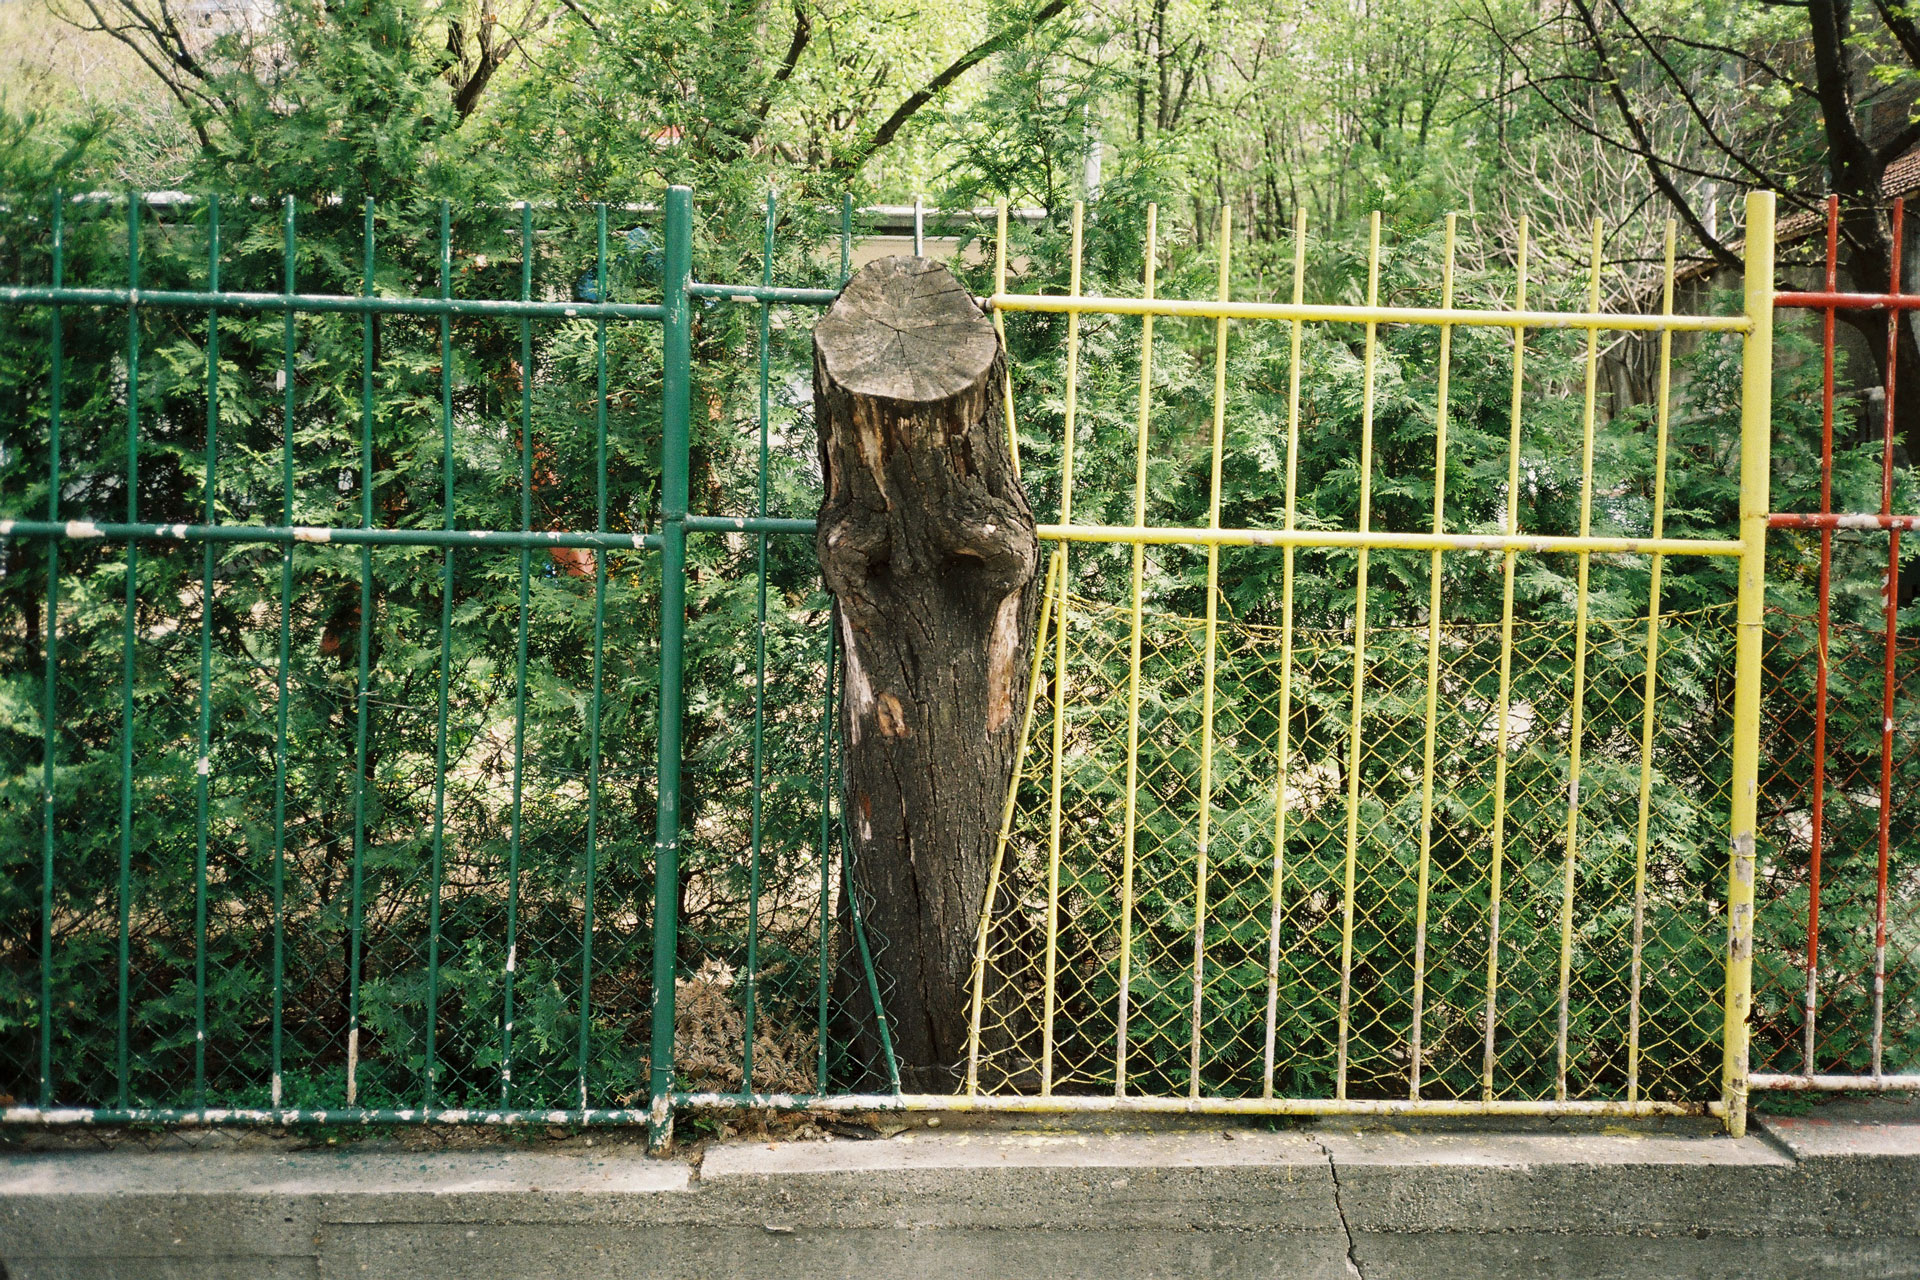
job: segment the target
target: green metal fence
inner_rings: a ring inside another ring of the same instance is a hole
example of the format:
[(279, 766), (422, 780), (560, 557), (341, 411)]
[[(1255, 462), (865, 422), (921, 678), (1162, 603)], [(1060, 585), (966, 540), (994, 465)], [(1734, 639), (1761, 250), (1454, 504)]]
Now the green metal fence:
[[(811, 564), (811, 519), (772, 515), (770, 452), (811, 453), (772, 432), (777, 313), (830, 303), (850, 267), (852, 203), (840, 208), (838, 271), (798, 244), (820, 287), (775, 286), (777, 207), (769, 196), (757, 285), (696, 282), (692, 192), (676, 186), (609, 250), (609, 212), (468, 211), (458, 229), (449, 205), (356, 210), (63, 200), (6, 210), (0, 240), (10, 438), (0, 460), (10, 750), (38, 754), (0, 798), (11, 849), (35, 848), (37, 867), (10, 857), (0, 985), (0, 1119), (12, 1121), (451, 1121), (667, 1124), (675, 1081), (675, 978), (685, 977), (681, 1058), (728, 1037), (740, 1080), (824, 1093), (838, 1064), (830, 974), (837, 945), (872, 956), (857, 914), (837, 925), (831, 734), (832, 636), (817, 587), (769, 597), (769, 560)], [(732, 765), (686, 739), (687, 587), (710, 563), (702, 541), (755, 568), (751, 668), (728, 673), (750, 700), (748, 811), (745, 833), (702, 834), (684, 802), (683, 756), (692, 745), (694, 783), (724, 788)], [(695, 385), (694, 334), (723, 349), (745, 312), (758, 428), (751, 507), (728, 515), (689, 511), (695, 396), (717, 417), (726, 397)], [(765, 859), (812, 862), (809, 902), (761, 902)], [(738, 983), (737, 1016), (701, 1028), (703, 986)], [(688, 832), (714, 868), (680, 874)], [(792, 1027), (812, 1022), (802, 1085)], [(743, 909), (714, 905), (740, 880)]]

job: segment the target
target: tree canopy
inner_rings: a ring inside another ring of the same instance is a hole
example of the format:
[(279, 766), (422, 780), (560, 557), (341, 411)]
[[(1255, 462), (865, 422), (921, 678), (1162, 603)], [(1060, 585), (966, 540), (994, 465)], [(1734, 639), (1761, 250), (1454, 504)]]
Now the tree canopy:
[[(3, 19), (17, 36), (0, 69), (9, 130), (96, 134), (80, 167), (93, 181), (154, 188), (223, 181), (257, 189), (342, 196), (518, 194), (630, 201), (672, 179), (716, 194), (767, 188), (898, 201), (1003, 192), (1050, 209), (1128, 175), (1150, 174), (1201, 236), (1224, 205), (1253, 242), (1284, 241), (1297, 207), (1331, 230), (1377, 209), (1410, 226), (1452, 209), (1473, 215), (1494, 251), (1512, 252), (1516, 219), (1531, 218), (1536, 248), (1582, 263), (1586, 222), (1602, 216), (1622, 289), (1645, 281), (1667, 216), (1683, 224), (1683, 254), (1729, 265), (1735, 258), (1738, 192), (1754, 185), (1779, 190), (1787, 210), (1807, 210), (1830, 189), (1861, 207), (1876, 205), (1886, 170), (1919, 142), (1920, 24), (1898, 3), (1680, 4), (1664, 0), (1414, 0), (1257, 4), (1228, 0), (978, 0), (931, 9), (894, 0), (271, 0), (217, 7), (184, 0), (15, 0)], [(1886, 254), (1865, 212), (1848, 228), (1851, 249)]]

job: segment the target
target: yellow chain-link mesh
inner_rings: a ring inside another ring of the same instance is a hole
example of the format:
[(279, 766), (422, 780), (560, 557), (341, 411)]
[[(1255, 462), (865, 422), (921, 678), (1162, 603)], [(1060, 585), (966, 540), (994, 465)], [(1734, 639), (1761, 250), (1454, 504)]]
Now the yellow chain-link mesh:
[[(1053, 716), (1060, 689), (1050, 624), (1001, 870), (985, 933), (977, 1078), (981, 1093), (1040, 1092), (1049, 906), (1055, 923), (1051, 1087), (1059, 1094), (1114, 1093), (1123, 1066), (1128, 1096), (1330, 1098), (1336, 1094), (1353, 633), (1295, 628), (1284, 842), (1276, 858), (1275, 824), (1282, 630), (1221, 617), (1217, 628), (1212, 814), (1197, 1025), (1199, 1080), (1192, 1078), (1198, 785), (1206, 621), (1147, 611), (1141, 629), (1137, 829), (1129, 890), (1123, 831), (1131, 612), (1126, 605), (1069, 595), (1057, 895), (1048, 903)], [(1713, 1094), (1720, 1067), (1728, 749), (1724, 711), (1731, 689), (1732, 605), (1662, 619), (1636, 1033), (1632, 1030), (1635, 876), (1646, 619), (1590, 620), (1578, 854), (1568, 1006), (1568, 1098), (1628, 1098), (1629, 1045), (1638, 1038), (1639, 1098), (1698, 1101)], [(1484, 1082), (1500, 625), (1443, 627), (1421, 1043), (1423, 1099), (1543, 1100), (1555, 1098), (1573, 620), (1514, 625), (1505, 851), (1490, 1090)], [(1375, 628), (1367, 635), (1346, 1096), (1356, 1099), (1408, 1098), (1429, 633), (1426, 626)], [(1122, 1040), (1122, 930), (1130, 948)]]
[[(1081, 297), (1082, 208), (1074, 207), (1068, 295), (995, 293), (995, 309), (1066, 316), (1058, 523), (1039, 528), (1054, 549), (1024, 737), (977, 940), (967, 1094), (1042, 1101), (1091, 1095), (1195, 1107), (1346, 1110), (1386, 1107), (1638, 1110), (1707, 1106), (1717, 1093), (1731, 1133), (1744, 1133), (1751, 931), (1759, 620), (1764, 549), (1772, 200), (1762, 192), (1750, 198), (1748, 300), (1740, 317), (1673, 314), (1674, 229), (1669, 228), (1661, 314), (1629, 318), (1601, 313), (1602, 225), (1593, 223), (1585, 313), (1528, 312), (1526, 229), (1522, 221), (1512, 312), (1462, 310), (1453, 305), (1454, 217), (1446, 219), (1439, 309), (1380, 306), (1380, 215), (1370, 219), (1365, 305), (1304, 305), (1305, 225), (1296, 218), (1291, 304), (1230, 302), (1230, 215), (1221, 211), (1215, 301), (1155, 298), (1155, 213), (1148, 209), (1142, 298)], [(1664, 537), (1673, 330), (1743, 333), (1741, 538)], [(1224, 528), (1221, 517), (1230, 319), (1290, 325), (1285, 501), (1278, 528)], [(1445, 494), (1451, 337), (1463, 325), (1514, 328), (1505, 529), (1468, 537), (1448, 528)], [(1073, 521), (1081, 315), (1142, 316), (1132, 524), (1095, 527)], [(1148, 504), (1155, 316), (1213, 320), (1211, 468), (1205, 528), (1158, 527)], [(1597, 537), (1593, 527), (1600, 332), (1621, 327), (1660, 331), (1651, 537)], [(1578, 536), (1523, 534), (1518, 517), (1528, 326), (1585, 330)], [(1372, 529), (1380, 325), (1437, 326), (1432, 530)], [(1361, 325), (1356, 530), (1329, 529), (1297, 507), (1302, 323)], [(1671, 555), (1738, 557), (1739, 600), (1676, 615), (1661, 606), (1661, 565)], [(1505, 584), (1500, 623), (1448, 620), (1441, 591), (1444, 556), (1499, 555)], [(1283, 553), (1280, 626), (1226, 616), (1222, 555)], [(1329, 548), (1352, 548), (1356, 570), (1351, 618), (1294, 628), (1297, 552), (1324, 578)], [(1577, 583), (1569, 616), (1515, 618), (1514, 566), (1520, 554), (1566, 556)], [(1649, 617), (1595, 618), (1588, 576), (1594, 556), (1650, 557)], [(1370, 558), (1402, 563), (1413, 552), (1430, 564), (1426, 611), (1386, 608), (1393, 625), (1368, 627)], [(1130, 586), (1095, 588), (1066, 570), (1076, 542), (1132, 547)], [(1205, 554), (1204, 618), (1170, 610), (1143, 582), (1171, 582), (1169, 558)]]

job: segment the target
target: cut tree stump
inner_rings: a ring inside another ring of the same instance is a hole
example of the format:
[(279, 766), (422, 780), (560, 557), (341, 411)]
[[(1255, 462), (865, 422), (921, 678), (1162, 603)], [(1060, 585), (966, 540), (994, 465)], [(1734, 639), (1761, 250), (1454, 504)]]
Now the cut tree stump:
[[(1006, 364), (991, 323), (945, 267), (923, 258), (889, 257), (864, 266), (814, 329), (816, 413), (826, 495), (819, 513), (816, 548), (826, 584), (836, 600), (843, 654), (840, 727), (844, 764), (843, 806), (856, 888), (905, 1090), (946, 1091), (960, 1079), (969, 1032), (973, 952), (1024, 710), (1040, 586), (1034, 516), (1014, 470), (1003, 411)], [(858, 950), (845, 930), (835, 989), (870, 1082), (880, 1066), (879, 1045)], [(845, 892), (837, 914), (849, 924)]]

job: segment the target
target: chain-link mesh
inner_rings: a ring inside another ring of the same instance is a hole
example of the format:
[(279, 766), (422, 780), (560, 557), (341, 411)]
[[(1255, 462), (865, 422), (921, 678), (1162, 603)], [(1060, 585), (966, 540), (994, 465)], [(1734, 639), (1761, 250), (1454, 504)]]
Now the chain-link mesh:
[[(1142, 617), (1136, 827), (1130, 873), (1123, 828), (1131, 611), (1123, 604), (1069, 596), (1065, 681), (1047, 665), (1023, 765), (983, 972), (979, 1083), (984, 1092), (1032, 1092), (1041, 1079), (1045, 1010), (1052, 1008), (1052, 1087), (1062, 1093), (1114, 1092), (1148, 1096), (1327, 1098), (1336, 1094), (1342, 975), (1350, 992), (1346, 1096), (1365, 1099), (1409, 1096), (1413, 973), (1420, 952), (1418, 894), (1428, 629), (1376, 628), (1367, 636), (1351, 953), (1343, 964), (1352, 630), (1294, 629), (1288, 772), (1278, 775), (1282, 630), (1224, 619), (1218, 625), (1214, 704), (1212, 824), (1195, 1003), (1198, 784), (1205, 619), (1149, 611)], [(1663, 617), (1646, 872), (1640, 894), (1639, 988), (1634, 987), (1637, 828), (1646, 619), (1590, 620), (1585, 740), (1573, 909), (1566, 1097), (1626, 1098), (1629, 1045), (1638, 1040), (1639, 1097), (1679, 1101), (1709, 1096), (1719, 1073), (1731, 607), (1722, 606)], [(1515, 624), (1491, 1085), (1485, 1081), (1500, 625), (1443, 626), (1423, 970), (1421, 1097), (1555, 1098), (1573, 622)], [(1065, 698), (1057, 890), (1050, 893), (1054, 698)], [(1276, 848), (1276, 806), (1284, 800), (1284, 833)], [(1043, 985), (1051, 946), (1054, 991)]]
[[(1813, 828), (1819, 618), (1777, 610), (1770, 614), (1761, 811), (1770, 857), (1760, 881), (1756, 915), (1753, 1063), (1757, 1072), (1803, 1075), (1869, 1076), (1874, 1074), (1875, 980), (1882, 772), (1881, 733), (1888, 651), (1885, 626), (1829, 619), (1820, 877), (1812, 1045), (1806, 1039)], [(1920, 640), (1904, 622), (1895, 642), (1886, 917), (1880, 1072), (1891, 1076), (1920, 1071), (1920, 882), (1914, 871), (1915, 798), (1920, 779), (1920, 721), (1915, 676)]]

